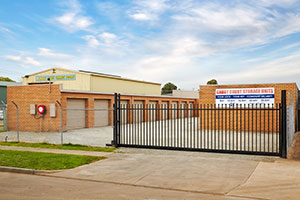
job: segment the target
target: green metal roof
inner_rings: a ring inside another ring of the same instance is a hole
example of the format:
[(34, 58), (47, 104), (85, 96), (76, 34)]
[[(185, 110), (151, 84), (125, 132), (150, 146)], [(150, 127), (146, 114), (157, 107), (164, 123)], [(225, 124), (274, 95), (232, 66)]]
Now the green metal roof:
[(12, 82), (0, 81), (0, 86), (13, 86), (22, 85), (22, 83), (18, 82)]

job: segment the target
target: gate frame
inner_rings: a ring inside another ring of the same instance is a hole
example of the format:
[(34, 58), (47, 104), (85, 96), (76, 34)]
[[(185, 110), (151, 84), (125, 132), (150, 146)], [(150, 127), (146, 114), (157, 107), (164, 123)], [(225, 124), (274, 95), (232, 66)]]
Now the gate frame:
[[(237, 151), (225, 150), (203, 149), (186, 148), (172, 147), (158, 147), (143, 145), (128, 145), (120, 144), (120, 135), (121, 127), (120, 116), (121, 108), (120, 104), (121, 100), (121, 96), (119, 92), (114, 94), (114, 98), (113, 127), (113, 136), (112, 145), (117, 148), (121, 146), (125, 147), (140, 148), (148, 148), (157, 149), (176, 150), (194, 151), (207, 152), (226, 153), (239, 154), (246, 154), (261, 155), (265, 155), (264, 152), (259, 152)], [(282, 158), (287, 158), (287, 115), (286, 94), (286, 90), (282, 90), (281, 93), (281, 102), (279, 108), (279, 156)], [(278, 154), (269, 154), (267, 155), (274, 156), (278, 156)]]
[(112, 145), (117, 148), (119, 146), (120, 142), (120, 131), (121, 127), (120, 120), (120, 101), (121, 101), (120, 97), (120, 93), (114, 93), (114, 103), (113, 108), (114, 106), (113, 117), (113, 136)]
[(280, 117), (279, 138), (280, 136), (279, 145), (279, 149), (280, 157), (285, 158), (287, 158), (287, 113), (286, 96), (286, 90), (282, 90), (281, 93), (281, 98), (280, 113)]

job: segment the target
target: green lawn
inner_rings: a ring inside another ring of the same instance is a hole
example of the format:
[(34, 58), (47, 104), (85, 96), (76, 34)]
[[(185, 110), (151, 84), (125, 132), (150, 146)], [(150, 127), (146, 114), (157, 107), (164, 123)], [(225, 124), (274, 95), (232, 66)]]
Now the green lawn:
[(45, 143), (27, 143), (19, 142), (21, 143), (15, 142), (0, 142), (0, 145), (9, 146), (15, 146), (26, 147), (43, 148), (58, 149), (73, 150), (77, 150), (92, 151), (111, 152), (112, 152), (117, 148), (109, 147), (93, 147), (76, 144), (71, 144), (57, 145)]
[(40, 170), (51, 170), (68, 169), (76, 167), (82, 165), (91, 163), (105, 158), (106, 157), (88, 156), (78, 155), (56, 154), (52, 153), (34, 152), (23, 151), (7, 150), (0, 150), (0, 166), (4, 166), (13, 167), (33, 169)]

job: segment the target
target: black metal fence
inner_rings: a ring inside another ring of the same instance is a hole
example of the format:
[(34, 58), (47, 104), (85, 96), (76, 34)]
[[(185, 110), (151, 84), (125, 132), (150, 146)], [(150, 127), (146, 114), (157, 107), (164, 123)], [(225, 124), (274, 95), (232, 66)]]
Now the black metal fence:
[(120, 105), (120, 95), (115, 95), (114, 124), (114, 140), (115, 146), (126, 147), (134, 147), (164, 149), (198, 151), (251, 154), (262, 155), (286, 156), (285, 139), (285, 114), (286, 110), (285, 99), (285, 92), (282, 93), (282, 104), (266, 105), (252, 105), (238, 104), (233, 107), (228, 107), (225, 105), (198, 105), (194, 104), (170, 105), (164, 105), (160, 104), (152, 105), (143, 104), (139, 105)]

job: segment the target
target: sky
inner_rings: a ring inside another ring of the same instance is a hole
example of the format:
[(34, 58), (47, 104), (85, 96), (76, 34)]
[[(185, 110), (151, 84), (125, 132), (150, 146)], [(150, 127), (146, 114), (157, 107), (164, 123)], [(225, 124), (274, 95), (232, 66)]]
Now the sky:
[(190, 90), (196, 90), (210, 79), (216, 79), (221, 84), (275, 83), (280, 82), (296, 82), (300, 87), (300, 0), (208, 0), (204, 1), (200, 0), (112, 0), (108, 1), (102, 0), (1, 0), (0, 13), (0, 76), (7, 76), (17, 81), (21, 81), (22, 76), (50, 68), (57, 67), (75, 70), (86, 70), (118, 75), (128, 78), (163, 83), (172, 82), (181, 89)]

